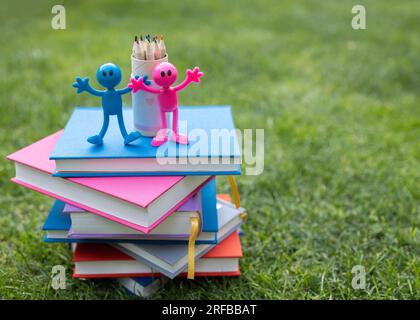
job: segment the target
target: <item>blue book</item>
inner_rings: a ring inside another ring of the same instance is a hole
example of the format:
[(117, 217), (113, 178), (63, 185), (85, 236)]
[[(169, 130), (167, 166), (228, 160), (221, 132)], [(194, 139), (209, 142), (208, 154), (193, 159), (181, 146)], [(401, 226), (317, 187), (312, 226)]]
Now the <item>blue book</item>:
[(200, 190), (201, 197), (200, 206), (201, 204), (202, 220), (202, 232), (212, 232), (217, 233), (218, 229), (218, 222), (216, 192), (216, 179), (212, 179)]
[(167, 278), (162, 276), (163, 277), (146, 277), (124, 278), (117, 278), (117, 282), (129, 293), (127, 294), (145, 298), (149, 296), (159, 290), (167, 280)]
[[(96, 146), (86, 141), (87, 137), (97, 134), (101, 127), (103, 119), (103, 113), (101, 107), (78, 107), (74, 110), (51, 155), (50, 159), (55, 161), (56, 167), (55, 176), (65, 177), (108, 176), (177, 175), (227, 175), (240, 174), (240, 149), (236, 133), (230, 106), (192, 106), (188, 107), (179, 107), (179, 132), (189, 136), (189, 145), (176, 144), (170, 140), (158, 148), (151, 146), (152, 137), (143, 137), (125, 146), (116, 119), (111, 118), (110, 124), (102, 145)], [(132, 109), (124, 109), (123, 114), (125, 123), (128, 131), (133, 131)]]
[[(47, 237), (58, 240), (67, 238), (68, 231), (71, 227), (71, 220), (69, 215), (63, 212), (65, 204), (63, 201), (56, 200), (50, 210), (46, 220), (43, 225), (42, 230), (47, 232)], [(61, 240), (56, 242), (62, 242)]]

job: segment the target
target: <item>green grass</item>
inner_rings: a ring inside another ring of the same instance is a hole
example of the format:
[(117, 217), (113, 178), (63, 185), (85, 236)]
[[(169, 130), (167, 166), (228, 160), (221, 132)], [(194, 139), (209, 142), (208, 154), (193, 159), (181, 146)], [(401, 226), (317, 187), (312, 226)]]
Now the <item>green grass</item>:
[[(55, 31), (50, 26), (52, 1), (1, 1), (0, 141), (2, 159), (0, 163), (0, 296), (7, 299), (122, 299), (128, 297), (111, 282), (71, 280), (70, 254), (67, 245), (45, 244), (40, 229), (52, 200), (8, 182), (14, 174), (13, 164), (4, 160), (4, 156), (63, 127), (75, 105), (98, 105), (98, 99), (85, 95), (77, 95), (71, 85), (76, 75), (88, 75), (93, 79), (97, 66), (106, 61), (112, 61), (122, 66), (124, 83), (129, 79), (131, 42), (134, 33), (165, 33), (170, 58), (181, 70), (199, 64), (205, 73), (202, 84), (180, 94), (183, 105), (229, 104), (233, 106), (236, 124), (240, 128), (265, 128), (265, 170), (261, 176), (241, 176), (238, 181), (243, 204), (249, 211), (249, 218), (244, 228), (242, 274), (240, 278), (220, 279), (174, 280), (153, 298), (348, 299), (420, 299), (419, 230), (420, 160), (420, 25), (418, 21), (419, 1), (390, 2), (379, 1), (362, 1), (367, 9), (367, 31), (354, 31), (350, 25), (354, 1), (202, 1), (110, 1), (104, 2), (64, 1), (67, 12), (67, 30)], [(58, 263), (67, 267), (67, 290), (55, 291), (50, 286), (50, 269)], [(367, 271), (367, 290), (353, 290), (351, 268), (360, 263)], [(220, 191), (228, 191), (227, 180), (218, 180)]]

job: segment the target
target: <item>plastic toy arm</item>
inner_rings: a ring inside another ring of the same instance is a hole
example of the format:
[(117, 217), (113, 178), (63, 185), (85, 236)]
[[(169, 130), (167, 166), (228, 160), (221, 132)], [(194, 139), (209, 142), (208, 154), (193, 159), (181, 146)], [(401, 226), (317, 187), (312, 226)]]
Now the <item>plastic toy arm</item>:
[(196, 67), (192, 70), (188, 69), (186, 73), (187, 73), (187, 76), (184, 81), (177, 86), (172, 89), (175, 91), (180, 91), (182, 90), (192, 82), (200, 83), (200, 77), (203, 76), (203, 73), (199, 71), (199, 67)]
[(84, 91), (96, 96), (102, 96), (104, 92), (99, 90), (97, 90), (91, 87), (88, 82), (89, 81), (88, 77), (83, 78), (83, 79), (80, 77), (76, 77), (76, 82), (74, 82), (72, 86), (76, 88), (77, 88), (77, 92), (78, 94)]
[[(123, 89), (117, 90), (118, 93), (120, 93), (120, 95), (123, 95), (127, 93), (132, 91), (134, 89), (130, 86), (127, 87)], [(145, 85), (149, 86), (151, 82), (148, 80), (148, 76), (146, 75), (145, 74), (142, 78)], [(136, 76), (135, 79), (137, 80), (139, 77), (140, 76)]]
[(137, 78), (139, 79), (133, 78), (130, 79), (130, 82), (127, 87), (133, 89), (134, 94), (135, 93), (139, 90), (143, 90), (147, 92), (155, 94), (159, 94), (160, 92), (160, 90), (158, 89), (154, 89), (150, 87), (146, 86), (150, 84), (150, 81), (147, 80), (147, 76), (143, 76), (143, 78)]
[(122, 89), (117, 90), (117, 92), (121, 95), (123, 95), (133, 90), (132, 89), (132, 88), (127, 87)]

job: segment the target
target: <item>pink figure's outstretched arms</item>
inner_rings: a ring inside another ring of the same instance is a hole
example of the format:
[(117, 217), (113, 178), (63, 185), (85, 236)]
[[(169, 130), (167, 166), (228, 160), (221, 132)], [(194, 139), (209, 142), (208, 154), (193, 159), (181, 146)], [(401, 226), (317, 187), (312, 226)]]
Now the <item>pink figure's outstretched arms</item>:
[(172, 141), (179, 144), (188, 144), (188, 136), (178, 133), (178, 104), (177, 91), (181, 91), (192, 82), (199, 83), (203, 74), (197, 66), (192, 70), (188, 69), (186, 72), (186, 78), (179, 85), (172, 87), (172, 85), (176, 82), (178, 74), (176, 67), (168, 62), (163, 62), (153, 68), (153, 73), (152, 75), (154, 83), (160, 88), (158, 89), (147, 87), (147, 80), (140, 78), (137, 81), (135, 78), (131, 78), (131, 83), (127, 86), (133, 89), (134, 94), (139, 90), (143, 90), (150, 93), (158, 94), (158, 99), (162, 122), (162, 127), (152, 141), (152, 146), (159, 146), (168, 141), (168, 134), (169, 130), (166, 119), (166, 114), (170, 112), (173, 114), (173, 124), (170, 136)]
[(203, 72), (201, 72), (199, 71), (199, 67), (196, 67), (192, 70), (188, 69), (186, 73), (187, 75), (183, 82), (173, 88), (174, 91), (180, 91), (182, 90), (192, 82), (200, 83), (200, 77), (203, 76)]
[(133, 89), (133, 93), (135, 93), (139, 90), (142, 90), (151, 93), (155, 94), (159, 94), (160, 92), (160, 90), (158, 89), (154, 89), (146, 85), (145, 84), (142, 77), (140, 77), (137, 81), (135, 78), (131, 78), (130, 81), (129, 85), (128, 83), (128, 88), (132, 88)]

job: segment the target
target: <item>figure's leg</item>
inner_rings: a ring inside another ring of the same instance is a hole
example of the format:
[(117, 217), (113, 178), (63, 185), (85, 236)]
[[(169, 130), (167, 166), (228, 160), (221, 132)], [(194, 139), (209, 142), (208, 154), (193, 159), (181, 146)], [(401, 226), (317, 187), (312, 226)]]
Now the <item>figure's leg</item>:
[(178, 133), (178, 107), (177, 109), (173, 111), (173, 116), (172, 125), (174, 133), (171, 137), (171, 140), (177, 143), (182, 144), (188, 144), (188, 140), (187, 136)]
[(121, 112), (117, 114), (118, 122), (119, 127), (122, 135), (124, 139), (124, 143), (127, 144), (128, 144), (133, 141), (138, 139), (141, 136), (139, 132), (135, 131), (134, 131), (129, 134), (127, 132), (125, 126), (122, 112)]
[(103, 125), (99, 134), (99, 136), (103, 139), (107, 131), (109, 124), (109, 115), (104, 113), (104, 118)]
[(170, 129), (169, 128), (167, 120), (168, 118), (168, 113), (166, 112), (161, 112), (162, 126), (162, 127), (159, 131), (162, 136), (167, 136)]
[(103, 124), (99, 134), (97, 135), (92, 136), (87, 139), (88, 142), (92, 144), (99, 145), (103, 143), (103, 139), (107, 131), (109, 124), (109, 116), (108, 114), (104, 112), (104, 115)]
[(160, 112), (161, 116), (162, 124), (162, 128), (160, 129), (156, 135), (152, 140), (152, 146), (154, 146), (156, 147), (161, 145), (167, 141), (168, 139), (167, 135), (168, 129), (166, 117), (166, 113), (162, 111)]

